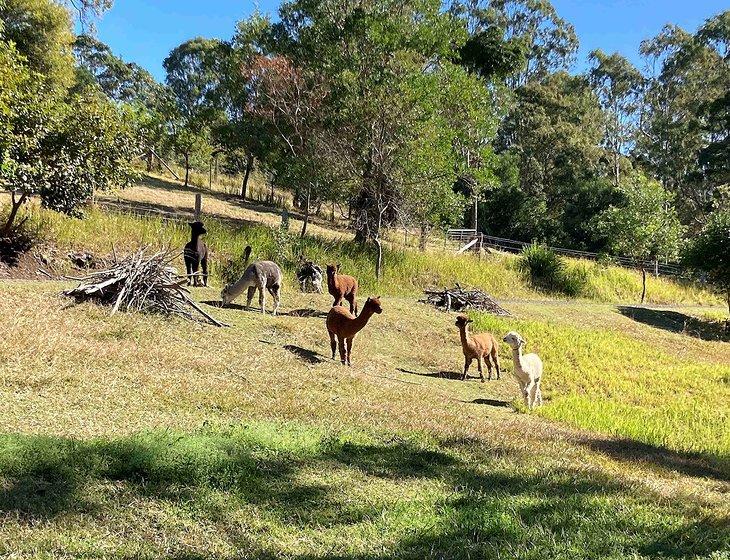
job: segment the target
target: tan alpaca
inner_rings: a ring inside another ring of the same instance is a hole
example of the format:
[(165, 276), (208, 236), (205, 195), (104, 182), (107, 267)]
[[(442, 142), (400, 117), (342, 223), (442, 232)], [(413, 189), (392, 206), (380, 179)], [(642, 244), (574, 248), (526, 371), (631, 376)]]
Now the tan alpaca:
[(339, 274), (340, 264), (327, 264), (327, 279), (328, 291), (334, 298), (333, 306), (337, 306), (342, 305), (343, 299), (349, 302), (350, 308), (350, 313), (357, 315), (358, 309), (356, 298), (357, 297), (358, 285), (357, 279), (348, 275)]
[(500, 379), (500, 368), (498, 354), (498, 348), (496, 340), (491, 334), (485, 333), (471, 336), (468, 332), (468, 324), (474, 322), (465, 315), (458, 315), (455, 325), (459, 328), (462, 347), (465, 358), (464, 368), (462, 380), (466, 379), (471, 362), (476, 358), (481, 382), (485, 381), (482, 370), (482, 359), (486, 360), (488, 371), (488, 379), (491, 380), (492, 369), (492, 365), (495, 365), (497, 378)]
[(326, 320), (326, 324), (330, 339), (332, 354), (332, 359), (335, 359), (335, 353), (339, 342), (339, 351), (342, 364), (351, 366), (351, 352), (354, 338), (358, 332), (362, 330), (368, 322), (371, 316), (375, 313), (382, 314), (382, 309), (379, 296), (372, 298), (368, 298), (365, 303), (360, 315), (356, 317), (342, 306), (335, 306), (330, 309)]

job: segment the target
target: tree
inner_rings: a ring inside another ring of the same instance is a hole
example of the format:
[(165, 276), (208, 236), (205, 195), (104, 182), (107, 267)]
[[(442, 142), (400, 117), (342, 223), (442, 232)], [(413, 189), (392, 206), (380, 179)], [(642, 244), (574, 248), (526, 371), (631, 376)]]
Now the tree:
[(710, 279), (720, 290), (725, 295), (728, 306), (728, 310), (730, 315), (730, 211), (726, 209), (713, 212), (700, 232), (688, 246), (683, 259), (684, 264), (706, 273)]
[(615, 188), (619, 188), (621, 162), (632, 142), (635, 135), (636, 123), (644, 80), (640, 72), (624, 57), (617, 53), (608, 55), (599, 49), (591, 52), (589, 56), (592, 66), (588, 74), (588, 78), (605, 114), (605, 129), (603, 143), (612, 160), (612, 174)]
[(642, 175), (636, 175), (625, 180), (621, 185), (622, 203), (611, 206), (596, 217), (594, 222), (596, 229), (608, 238), (610, 248), (615, 254), (632, 257), (642, 272), (642, 285), (641, 304), (646, 299), (646, 261), (658, 262), (659, 259), (674, 259), (678, 256), (684, 228), (680, 222), (673, 204), (673, 196), (661, 184)]
[(177, 117), (173, 129), (171, 144), (183, 158), (186, 170), (184, 186), (188, 186), (191, 162), (198, 156), (211, 153), (210, 140), (210, 131), (222, 117), (221, 83), (223, 79), (226, 61), (230, 50), (230, 46), (218, 40), (199, 37), (185, 42), (174, 49), (163, 62), (167, 75), (166, 82), (174, 96), (177, 108)]

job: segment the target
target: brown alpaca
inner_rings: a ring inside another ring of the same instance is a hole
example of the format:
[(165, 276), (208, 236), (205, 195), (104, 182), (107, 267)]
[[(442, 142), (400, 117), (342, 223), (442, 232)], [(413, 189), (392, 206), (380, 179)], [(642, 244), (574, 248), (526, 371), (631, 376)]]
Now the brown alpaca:
[(466, 379), (469, 368), (473, 359), (477, 360), (479, 374), (482, 382), (485, 381), (482, 370), (482, 359), (486, 360), (488, 371), (488, 379), (491, 380), (492, 368), (492, 364), (495, 364), (497, 379), (500, 379), (500, 368), (498, 354), (498, 348), (496, 340), (491, 334), (487, 333), (478, 334), (473, 336), (469, 334), (467, 324), (474, 322), (465, 315), (458, 315), (455, 325), (459, 328), (462, 347), (465, 358), (464, 368), (462, 380)]
[(332, 359), (335, 359), (335, 354), (339, 341), (339, 351), (342, 364), (351, 366), (351, 352), (354, 338), (359, 331), (363, 329), (368, 322), (373, 313), (382, 313), (382, 309), (380, 301), (380, 296), (372, 298), (368, 298), (365, 303), (361, 313), (356, 317), (341, 306), (333, 306), (330, 310), (326, 320), (326, 324), (330, 339), (332, 354)]
[(358, 282), (353, 276), (339, 274), (340, 264), (327, 264), (327, 279), (328, 291), (334, 298), (333, 306), (341, 306), (344, 298), (350, 305), (350, 313), (357, 315), (358, 310), (356, 298), (358, 287)]

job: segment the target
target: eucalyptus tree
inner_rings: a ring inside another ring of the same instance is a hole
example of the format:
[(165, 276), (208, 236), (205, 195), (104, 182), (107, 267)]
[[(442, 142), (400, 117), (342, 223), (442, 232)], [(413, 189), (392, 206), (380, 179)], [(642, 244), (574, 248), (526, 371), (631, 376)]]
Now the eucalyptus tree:
[(636, 131), (644, 81), (642, 74), (624, 57), (617, 52), (609, 55), (598, 49), (590, 52), (589, 59), (592, 65), (588, 73), (588, 78), (604, 112), (605, 124), (603, 143), (611, 157), (611, 173), (616, 189), (619, 185), (621, 176), (621, 164), (632, 146)]

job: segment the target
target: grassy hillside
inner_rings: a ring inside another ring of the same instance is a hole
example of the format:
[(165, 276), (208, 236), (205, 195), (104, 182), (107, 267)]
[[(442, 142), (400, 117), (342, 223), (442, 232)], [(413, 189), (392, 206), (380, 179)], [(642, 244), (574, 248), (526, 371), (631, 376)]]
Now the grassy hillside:
[[(385, 311), (356, 339), (352, 369), (331, 361), (321, 312), (329, 305), (325, 295), (288, 294), (285, 315), (275, 318), (235, 308), (210, 310), (233, 325), (225, 330), (183, 321), (124, 314), (113, 317), (95, 305), (68, 306), (57, 282), (3, 282), (0, 303), (0, 430), (0, 544), (1, 553), (130, 556), (293, 558), (406, 558), (669, 557), (722, 558), (729, 545), (727, 493), (730, 489), (727, 440), (723, 438), (722, 398), (727, 403), (728, 351), (725, 343), (700, 341), (642, 324), (602, 307), (514, 304), (517, 322), (478, 316), (478, 327), (519, 328), (547, 361), (542, 415), (565, 422), (547, 422), (538, 415), (513, 413), (510, 403), (519, 396), (504, 353), (505, 377), (488, 383), (455, 380), (462, 361), (453, 317), (403, 298), (385, 298)], [(611, 402), (623, 403), (621, 421), (600, 433), (572, 430), (569, 424), (582, 425), (585, 409), (612, 418)], [(673, 422), (672, 409), (681, 417), (690, 394), (699, 413), (695, 422)], [(679, 400), (666, 385), (675, 372), (661, 368), (678, 361)], [(600, 368), (588, 364), (600, 352), (608, 354), (600, 384), (593, 381)], [(656, 419), (645, 431), (633, 430), (653, 407)], [(195, 291), (202, 302), (213, 300), (214, 289)], [(599, 434), (620, 433), (626, 440)]]
[[(215, 249), (214, 287), (193, 290), (206, 309), (232, 326), (224, 329), (160, 316), (117, 314), (91, 304), (73, 305), (60, 294), (68, 281), (0, 281), (0, 556), (24, 557), (385, 559), (390, 558), (667, 558), (730, 560), (730, 438), (727, 431), (730, 396), (730, 343), (720, 341), (722, 308), (647, 309), (629, 306), (640, 290), (638, 274), (574, 260), (568, 266), (584, 269), (590, 290), (581, 301), (555, 301), (531, 288), (511, 255), (456, 256), (433, 247), (422, 255), (391, 242), (386, 255), (386, 278), (378, 285), (372, 275), (371, 256), (323, 221), (312, 228), (316, 235), (302, 241), (278, 233), (279, 214), (223, 196), (204, 198), (209, 245)], [(459, 380), (463, 359), (453, 316), (415, 302), (423, 286), (457, 282), (482, 287), (505, 301), (514, 318), (473, 313), (475, 330), (520, 331), (545, 362), (544, 407), (529, 415), (522, 409), (508, 349), (502, 344), (503, 379), (484, 383)], [(81, 221), (34, 209), (33, 222), (58, 248), (121, 253), (142, 245), (182, 247), (189, 230), (181, 215), (191, 207), (192, 193), (169, 183), (151, 183), (127, 192), (111, 209), (94, 209)], [(362, 296), (383, 292), (384, 314), (376, 316), (355, 341), (352, 369), (331, 361), (324, 319), (330, 296), (298, 293), (291, 278), (299, 251), (321, 262), (336, 261), (363, 280)], [(236, 261), (248, 243), (259, 257), (274, 257), (286, 266), (288, 278), (279, 318), (234, 306), (217, 308), (221, 278), (241, 273)], [(697, 288), (651, 278), (648, 296), (664, 303), (715, 303), (714, 296)]]
[[(351, 242), (351, 233), (333, 229), (325, 222), (313, 223), (309, 229), (311, 235), (302, 240), (297, 236), (301, 224), (293, 215), (289, 234), (280, 234), (280, 213), (262, 205), (242, 204), (236, 196), (211, 192), (204, 194), (205, 223), (208, 230), (207, 242), (214, 252), (213, 267), (214, 283), (236, 278), (241, 270), (237, 264), (247, 243), (254, 247), (254, 257), (274, 259), (285, 267), (291, 280), (298, 256), (302, 253), (320, 263), (341, 262), (343, 271), (357, 276), (365, 289), (393, 295), (416, 294), (426, 286), (452, 285), (456, 282), (485, 289), (496, 298), (522, 298), (559, 297), (555, 294), (541, 294), (531, 287), (525, 275), (519, 271), (517, 256), (496, 253), (480, 258), (473, 255), (454, 255), (452, 250), (445, 251), (439, 245), (422, 254), (391, 241), (386, 249), (384, 277), (380, 284), (375, 281), (372, 250)], [(120, 199), (102, 199), (103, 208), (89, 210), (84, 220), (71, 219), (35, 208), (33, 221), (41, 228), (45, 237), (61, 247), (109, 254), (113, 245), (120, 251), (131, 250), (143, 244), (181, 248), (188, 239), (189, 231), (186, 221), (191, 215), (195, 191), (158, 178), (149, 178), (145, 184), (120, 193)], [(580, 297), (603, 302), (636, 302), (641, 292), (641, 278), (638, 272), (587, 261), (568, 260), (568, 270), (579, 273), (586, 280)], [(647, 299), (648, 303), (708, 305), (722, 304), (717, 297), (696, 285), (649, 277)]]

